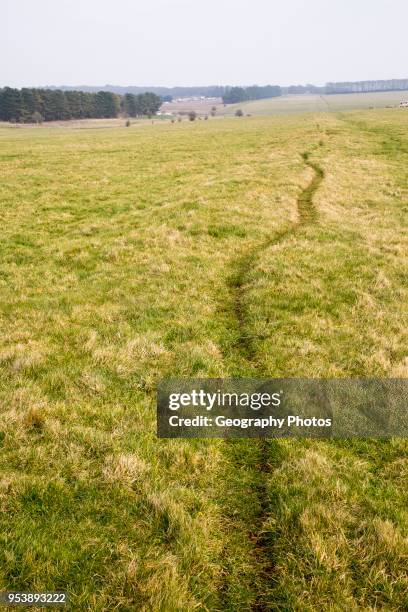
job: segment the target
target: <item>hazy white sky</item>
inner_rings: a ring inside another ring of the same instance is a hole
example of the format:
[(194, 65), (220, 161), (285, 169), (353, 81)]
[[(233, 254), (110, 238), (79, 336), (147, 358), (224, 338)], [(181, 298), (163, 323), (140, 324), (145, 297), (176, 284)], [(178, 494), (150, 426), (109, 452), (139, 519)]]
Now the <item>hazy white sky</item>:
[(199, 0), (117, 0), (0, 0), (0, 86), (70, 85), (81, 84), (153, 85), (258, 84), (274, 83), (282, 85), (305, 83), (323, 84), (327, 81), (399, 78), (408, 78), (408, 0)]

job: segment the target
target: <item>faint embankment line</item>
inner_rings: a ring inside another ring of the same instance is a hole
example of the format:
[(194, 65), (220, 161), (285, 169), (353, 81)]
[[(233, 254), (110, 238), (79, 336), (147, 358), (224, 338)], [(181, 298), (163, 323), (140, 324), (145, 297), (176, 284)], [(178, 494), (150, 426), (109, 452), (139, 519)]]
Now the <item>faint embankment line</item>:
[(324, 98), (320, 93), (320, 98), (322, 102), (325, 106), (326, 108), (326, 112), (332, 112), (330, 105), (326, 98)]

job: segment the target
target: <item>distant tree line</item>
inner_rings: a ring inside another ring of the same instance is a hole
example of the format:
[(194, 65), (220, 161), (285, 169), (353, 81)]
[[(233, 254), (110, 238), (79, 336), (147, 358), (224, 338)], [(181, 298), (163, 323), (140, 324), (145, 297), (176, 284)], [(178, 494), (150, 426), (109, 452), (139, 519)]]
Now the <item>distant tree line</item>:
[[(182, 87), (153, 87), (105, 85), (97, 87), (87, 86), (74, 87), (68, 86), (53, 87), (49, 89), (59, 89), (64, 91), (79, 90), (89, 93), (96, 93), (101, 90), (122, 95), (129, 93), (136, 95), (142, 93), (151, 92), (161, 96), (163, 100), (181, 97), (192, 97), (196, 96), (230, 98), (232, 89), (236, 92), (231, 95), (238, 97), (243, 95), (242, 91), (236, 90), (250, 90), (254, 87), (236, 87), (214, 85), (210, 86)], [(351, 82), (330, 82), (323, 86), (318, 86), (311, 84), (286, 86), (281, 88), (281, 95), (310, 93), (319, 94), (344, 93), (379, 91), (404, 90), (408, 88), (408, 79), (396, 79), (392, 80)], [(244, 99), (258, 99), (258, 97), (272, 97), (279, 94), (266, 95), (259, 91), (276, 86), (257, 87), (258, 91), (254, 97)], [(235, 102), (245, 101), (241, 98)]]
[(80, 90), (86, 92), (95, 93), (101, 90), (108, 91), (122, 95), (129, 93), (136, 95), (141, 93), (152, 92), (166, 100), (166, 96), (172, 98), (201, 96), (208, 97), (222, 97), (226, 90), (226, 86), (211, 85), (213, 86), (205, 86), (185, 87), (181, 86), (175, 87), (161, 87), (123, 86), (117, 86), (109, 84), (101, 86), (68, 86), (50, 87), (50, 89), (59, 89), (64, 91), (75, 90)]
[(293, 85), (281, 88), (282, 95), (305, 94), (323, 94), (327, 91), (325, 87), (316, 86), (311, 84), (305, 85)]
[(154, 93), (146, 93), (137, 95), (129, 94), (123, 96), (107, 91), (99, 91), (95, 93), (72, 90), (67, 91), (48, 89), (24, 88), (20, 90), (8, 87), (0, 89), (0, 120), (20, 123), (75, 119), (92, 118), (113, 118), (123, 113), (128, 116), (153, 115), (158, 111), (163, 100)]
[(307, 93), (314, 94), (323, 94), (358, 93), (389, 91), (408, 90), (408, 79), (396, 79), (392, 80), (376, 80), (353, 82), (329, 82), (324, 86), (316, 86), (311, 84), (303, 85), (293, 85), (281, 88), (283, 95), (294, 94), (303, 94)]
[(389, 91), (408, 90), (408, 79), (394, 79), (392, 80), (374, 80), (354, 82), (330, 82), (326, 84), (325, 93), (329, 94), (344, 93), (357, 93), (374, 92)]
[(259, 86), (253, 85), (255, 86), (243, 87), (228, 87), (222, 97), (225, 104), (231, 104), (249, 100), (252, 100), (276, 97), (281, 95), (281, 87), (273, 85)]

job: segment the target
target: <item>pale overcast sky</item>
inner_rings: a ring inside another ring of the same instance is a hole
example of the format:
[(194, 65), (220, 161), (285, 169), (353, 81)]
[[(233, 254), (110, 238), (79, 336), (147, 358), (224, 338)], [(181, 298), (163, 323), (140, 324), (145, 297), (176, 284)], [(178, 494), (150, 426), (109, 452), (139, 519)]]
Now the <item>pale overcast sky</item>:
[(274, 84), (286, 85), (300, 83), (323, 84), (327, 81), (408, 78), (408, 0), (199, 0), (118, 0), (0, 0), (0, 86), (86, 85), (145, 85)]

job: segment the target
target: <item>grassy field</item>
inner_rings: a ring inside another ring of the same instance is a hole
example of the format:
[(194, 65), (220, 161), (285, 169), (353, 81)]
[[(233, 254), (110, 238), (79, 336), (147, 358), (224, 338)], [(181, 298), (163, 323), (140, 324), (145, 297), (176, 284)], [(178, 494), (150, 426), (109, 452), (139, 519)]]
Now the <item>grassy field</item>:
[(310, 94), (285, 96), (274, 98), (252, 101), (219, 107), (219, 113), (229, 116), (234, 115), (237, 109), (241, 109), (246, 113), (254, 115), (268, 115), (295, 114), (307, 112), (325, 112), (329, 111), (333, 112), (357, 110), (365, 110), (377, 108), (384, 108), (388, 106), (398, 106), (400, 102), (408, 100), (408, 92), (404, 91), (394, 91), (390, 92), (378, 92), (359, 94), (314, 95)]
[(155, 433), (155, 391), (157, 380), (167, 376), (407, 376), (407, 214), (408, 112), (390, 109), (219, 120), (77, 131), (57, 128), (0, 129), (1, 266), (0, 423), (0, 590), (68, 590), (73, 610), (210, 610), (402, 610), (407, 608), (408, 512), (408, 445), (404, 440), (352, 441), (157, 440)]

